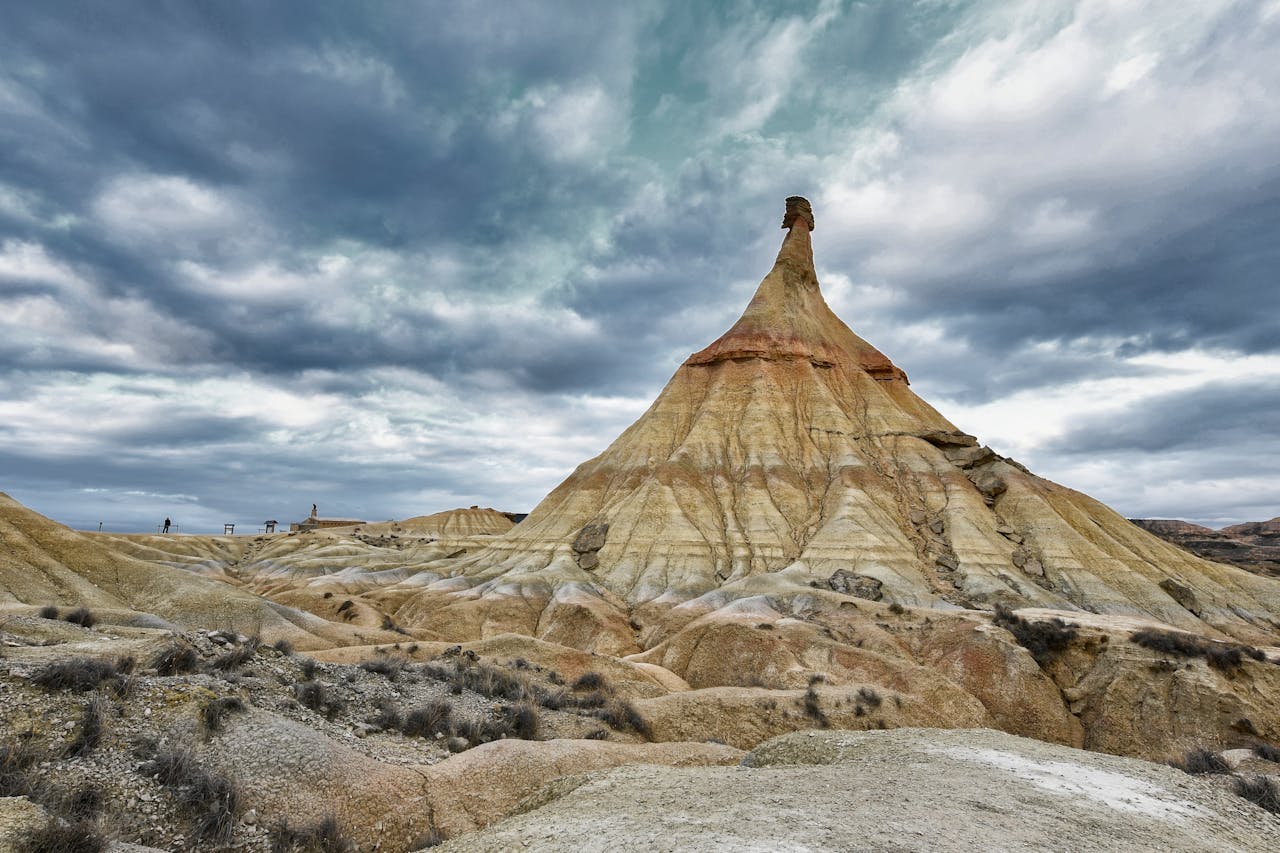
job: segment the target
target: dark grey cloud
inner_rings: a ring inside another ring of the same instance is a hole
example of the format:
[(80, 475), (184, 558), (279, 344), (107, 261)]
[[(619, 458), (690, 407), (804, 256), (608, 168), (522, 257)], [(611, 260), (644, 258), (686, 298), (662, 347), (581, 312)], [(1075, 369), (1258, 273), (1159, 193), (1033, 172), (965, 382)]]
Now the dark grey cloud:
[[(85, 525), (104, 512), (138, 525), (177, 500), (210, 529), (245, 506), (323, 505), (375, 518), (480, 502), (526, 509), (580, 459), (599, 451), (655, 394), (681, 359), (729, 327), (774, 257), (781, 198), (801, 192), (817, 203), (819, 262), (831, 301), (856, 330), (908, 369), (919, 390), (979, 434), (1027, 423), (1019, 453), (1117, 503), (1150, 506), (1146, 497), (1080, 461), (1094, 453), (1121, 467), (1165, 441), (1156, 420), (1101, 421), (1099, 410), (1132, 390), (1171, 419), (1193, 414), (1171, 396), (1188, 357), (1258, 365), (1216, 386), (1217, 406), (1263, 434), (1279, 345), (1280, 79), (1271, 53), (1280, 23), (1259, 1), (1145, 12), (1073, 3), (824, 2), (815, 4), (338, 4), (10, 4), (0, 41), (0, 485), (57, 517)], [(1249, 481), (1245, 433), (1193, 431), (1240, 485)], [(1189, 485), (1186, 500), (1250, 512), (1260, 506)], [(1165, 483), (1192, 477), (1187, 447), (1169, 444)], [(1200, 360), (1192, 370), (1204, 385), (1216, 369)], [(1080, 394), (1079, 424), (1062, 400)]]
[(1060, 446), (1066, 452), (1087, 454), (1122, 451), (1129, 453), (1158, 454), (1174, 451), (1223, 446), (1254, 450), (1267, 457), (1273, 455), (1267, 451), (1280, 435), (1280, 381), (1263, 382), (1235, 382), (1159, 395), (1133, 404), (1104, 418), (1092, 417), (1078, 424), (1061, 439)]

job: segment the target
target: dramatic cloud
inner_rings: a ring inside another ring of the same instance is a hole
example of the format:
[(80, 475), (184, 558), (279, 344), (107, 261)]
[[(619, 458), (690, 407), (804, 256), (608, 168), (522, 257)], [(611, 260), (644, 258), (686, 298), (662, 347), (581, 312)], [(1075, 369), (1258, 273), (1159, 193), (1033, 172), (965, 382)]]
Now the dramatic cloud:
[(391, 3), (373, 8), (337, 3), (13, 7), (0, 34), (0, 489), (71, 525), (139, 530), (170, 514), (190, 531), (297, 516), (309, 509), (381, 519), (476, 503), (523, 511), (642, 412), (680, 360), (732, 324), (777, 249), (782, 198), (800, 192), (815, 201), (820, 278), (837, 313), (907, 369), (917, 389), (957, 423), (1042, 473), (1105, 500), (1122, 512), (1224, 523), (1280, 514), (1270, 449), (1280, 437), (1280, 286), (1280, 64), (1280, 3), (1215, 0), (1180, 7), (1121, 2), (821, 2), (799, 4)]

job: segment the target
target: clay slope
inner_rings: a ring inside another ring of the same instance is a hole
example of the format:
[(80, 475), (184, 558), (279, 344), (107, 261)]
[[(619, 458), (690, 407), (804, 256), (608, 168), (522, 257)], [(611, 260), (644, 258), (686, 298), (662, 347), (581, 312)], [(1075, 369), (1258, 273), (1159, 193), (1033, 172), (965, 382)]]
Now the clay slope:
[(904, 373), (833, 315), (819, 289), (806, 217), (788, 217), (792, 223), (775, 264), (735, 327), (681, 366), (647, 412), (598, 457), (582, 464), (516, 528), (479, 553), (432, 570), (464, 577), (485, 596), (500, 589), (549, 601), (551, 591), (569, 585), (634, 605), (664, 597), (681, 600), (764, 576), (776, 594), (795, 593), (809, 583), (825, 584), (839, 570), (880, 583), (884, 595), (900, 603), (988, 608), (995, 603), (1146, 616), (1177, 626), (1264, 643), (1280, 623), (1280, 584), (1197, 558), (1143, 531), (1095, 500), (1034, 475), (963, 433), (910, 390)]
[(497, 535), (510, 531), (515, 524), (507, 515), (494, 509), (473, 507), (468, 509), (461, 508), (395, 521), (359, 525), (357, 531), (368, 534), (389, 534), (446, 538)]
[(32, 511), (0, 492), (0, 603), (84, 606), (92, 609), (101, 617), (136, 621), (139, 614), (152, 614), (177, 625), (232, 630), (274, 641), (283, 638), (303, 649), (382, 641), (396, 635), (382, 631), (359, 632), (187, 571), (133, 557), (110, 548), (104, 540), (71, 530)]

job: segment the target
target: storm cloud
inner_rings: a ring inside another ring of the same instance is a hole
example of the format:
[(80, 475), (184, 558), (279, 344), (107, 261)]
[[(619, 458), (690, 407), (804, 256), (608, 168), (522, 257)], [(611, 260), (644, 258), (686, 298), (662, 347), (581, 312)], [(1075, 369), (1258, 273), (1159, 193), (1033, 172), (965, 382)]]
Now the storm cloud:
[(169, 514), (191, 531), (321, 511), (382, 520), (475, 503), (523, 511), (642, 412), (680, 361), (731, 325), (776, 252), (782, 198), (799, 193), (814, 201), (819, 274), (835, 311), (907, 370), (917, 390), (961, 426), (1048, 476), (1091, 493), (1122, 512), (1223, 523), (1280, 514), (1275, 473), (1257, 458), (1280, 437), (1274, 413), (1280, 366), (1280, 65), (1280, 8), (1272, 1), (1214, 0), (1183, 8), (1104, 3), (825, 2), (764, 4), (428, 3), (9, 4), (0, 33), (0, 489), (73, 526), (143, 529)]

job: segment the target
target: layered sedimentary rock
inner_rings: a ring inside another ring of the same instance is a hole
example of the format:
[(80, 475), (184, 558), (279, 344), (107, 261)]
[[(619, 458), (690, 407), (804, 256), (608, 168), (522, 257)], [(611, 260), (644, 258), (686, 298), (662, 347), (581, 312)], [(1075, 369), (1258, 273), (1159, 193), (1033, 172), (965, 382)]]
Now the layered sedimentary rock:
[[(438, 588), (460, 595), (516, 595), (546, 607), (558, 593), (586, 605), (594, 597), (621, 597), (628, 605), (685, 600), (716, 589), (739, 597), (749, 589), (790, 595), (807, 585), (852, 584), (876, 590), (879, 597), (904, 604), (990, 608), (995, 603), (1146, 616), (1177, 626), (1263, 643), (1280, 624), (1280, 591), (1275, 583), (1190, 555), (1143, 531), (1094, 499), (1040, 478), (963, 432), (910, 390), (905, 373), (845, 325), (825, 304), (814, 268), (808, 203), (789, 199), (786, 236), (776, 261), (738, 322), (715, 342), (686, 359), (647, 412), (599, 456), (584, 463), (542, 501), (523, 523), (481, 551), (431, 569), (458, 579)], [(410, 622), (440, 609), (407, 599), (397, 602)]]

